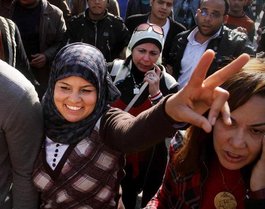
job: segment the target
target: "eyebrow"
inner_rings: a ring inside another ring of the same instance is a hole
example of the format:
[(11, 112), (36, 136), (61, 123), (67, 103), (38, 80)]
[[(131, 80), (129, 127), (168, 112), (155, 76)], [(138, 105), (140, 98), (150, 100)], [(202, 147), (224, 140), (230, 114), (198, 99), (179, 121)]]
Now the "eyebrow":
[[(222, 14), (222, 12), (218, 10), (213, 10), (212, 13), (217, 13)], [(206, 7), (199, 8), (201, 11), (203, 9), (208, 11), (210, 10)]]
[[(260, 123), (248, 125), (251, 127), (255, 127), (264, 126), (265, 124), (265, 122)], [(230, 117), (232, 121), (237, 122), (232, 116)]]
[(265, 124), (265, 122), (262, 123), (260, 123), (251, 125), (249, 125), (253, 127), (264, 126)]
[[(89, 84), (82, 86), (82, 88), (91, 87), (96, 87), (92, 84)], [(65, 84), (63, 85), (71, 86), (71, 85), (62, 81), (58, 81), (58, 83)]]

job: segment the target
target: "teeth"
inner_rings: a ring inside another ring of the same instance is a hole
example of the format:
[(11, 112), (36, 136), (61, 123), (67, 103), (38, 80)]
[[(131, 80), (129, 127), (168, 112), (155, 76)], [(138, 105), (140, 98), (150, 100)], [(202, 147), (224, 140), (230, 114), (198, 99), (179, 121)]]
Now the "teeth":
[(76, 110), (74, 111), (79, 110), (82, 108), (80, 107), (78, 107), (66, 105), (68, 109), (69, 108), (71, 110)]
[(235, 158), (240, 157), (240, 155), (234, 154), (230, 152), (228, 152), (228, 155)]

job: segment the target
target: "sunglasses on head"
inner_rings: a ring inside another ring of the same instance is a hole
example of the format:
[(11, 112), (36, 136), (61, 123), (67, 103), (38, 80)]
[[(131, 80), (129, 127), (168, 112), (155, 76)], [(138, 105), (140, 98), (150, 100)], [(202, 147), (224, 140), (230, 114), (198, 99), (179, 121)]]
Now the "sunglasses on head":
[(146, 31), (150, 28), (152, 28), (152, 30), (156, 33), (160, 35), (164, 35), (163, 30), (164, 29), (160, 27), (160, 26), (152, 24), (145, 23), (140, 25), (134, 30), (137, 31)]

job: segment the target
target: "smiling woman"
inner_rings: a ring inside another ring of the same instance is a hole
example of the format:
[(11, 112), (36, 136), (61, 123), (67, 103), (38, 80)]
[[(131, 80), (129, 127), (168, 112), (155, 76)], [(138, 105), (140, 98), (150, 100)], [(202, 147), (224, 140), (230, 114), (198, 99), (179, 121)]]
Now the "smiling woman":
[(69, 76), (71, 77), (64, 78), (56, 82), (55, 86), (54, 95), (54, 102), (58, 110), (67, 121), (72, 122), (76, 122), (84, 119), (90, 115), (93, 111), (96, 105), (97, 99), (97, 92), (95, 86), (90, 82), (80, 77), (74, 76)]

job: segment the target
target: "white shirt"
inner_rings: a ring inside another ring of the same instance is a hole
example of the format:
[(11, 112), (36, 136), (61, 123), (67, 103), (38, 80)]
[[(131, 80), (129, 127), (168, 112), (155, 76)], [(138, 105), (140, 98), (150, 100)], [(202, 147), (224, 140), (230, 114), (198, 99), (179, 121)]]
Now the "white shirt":
[(164, 24), (162, 28), (163, 28), (164, 34), (164, 39), (165, 41), (168, 34), (168, 32), (170, 28), (170, 22), (168, 18), (167, 19), (167, 20), (165, 24)]
[(58, 163), (61, 159), (66, 150), (69, 146), (70, 145), (58, 143), (53, 141), (47, 137), (46, 138), (46, 160), (51, 169), (53, 169), (54, 170), (58, 164)]
[(195, 39), (195, 35), (196, 35), (198, 31), (198, 27), (197, 27), (189, 34), (188, 38), (188, 42), (183, 55), (181, 62), (181, 66), (180, 77), (178, 78), (179, 86), (181, 89), (188, 82), (194, 70), (201, 58), (207, 47), (209, 42), (213, 39), (220, 35), (221, 29), (202, 44), (196, 41)]
[[(166, 23), (162, 26), (164, 34), (164, 42), (166, 39), (167, 35), (170, 28), (170, 22), (168, 17)], [(149, 19), (148, 19), (147, 23), (151, 23)]]

